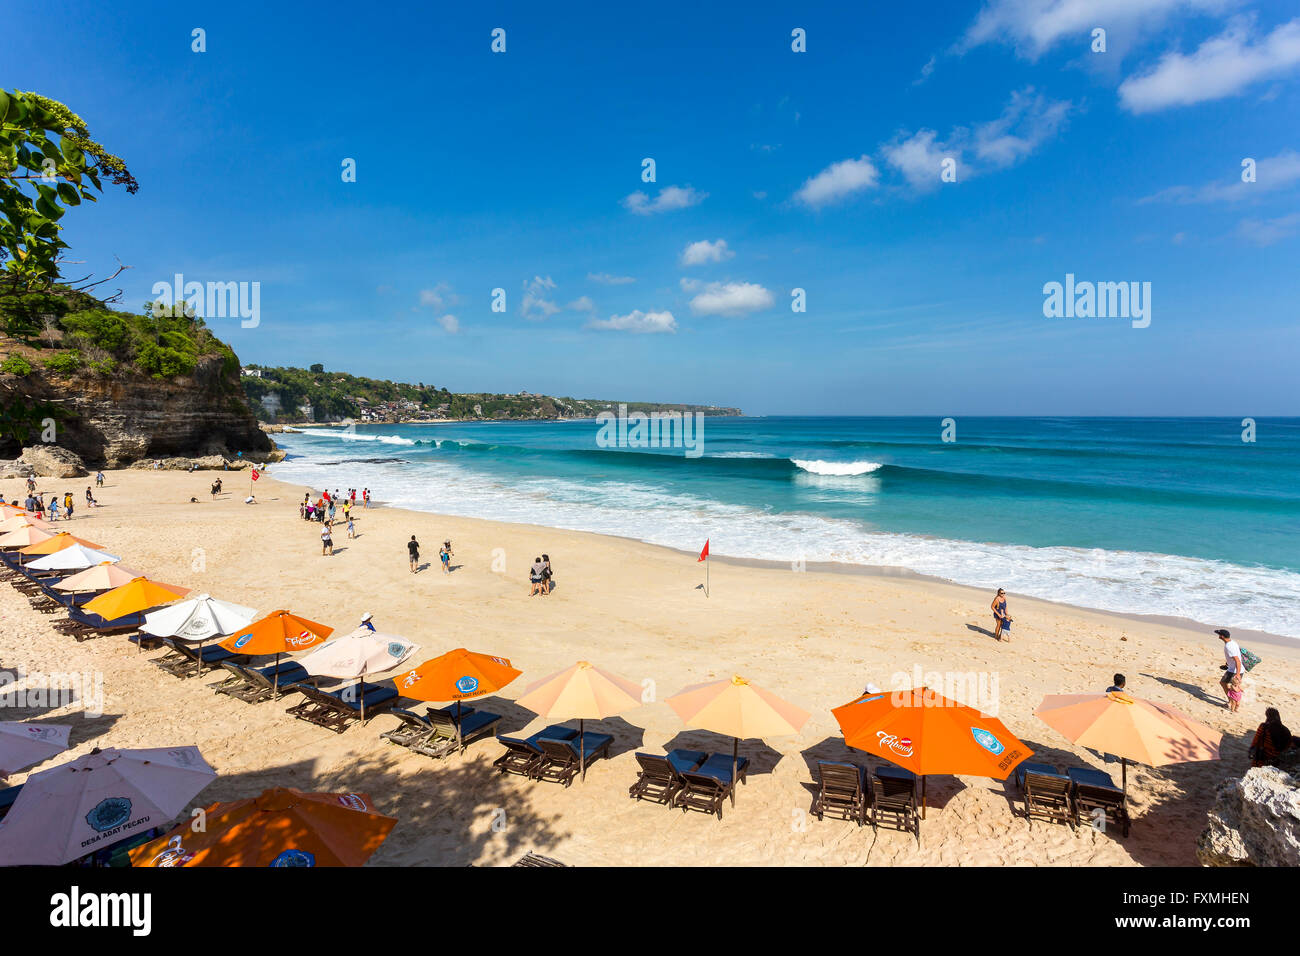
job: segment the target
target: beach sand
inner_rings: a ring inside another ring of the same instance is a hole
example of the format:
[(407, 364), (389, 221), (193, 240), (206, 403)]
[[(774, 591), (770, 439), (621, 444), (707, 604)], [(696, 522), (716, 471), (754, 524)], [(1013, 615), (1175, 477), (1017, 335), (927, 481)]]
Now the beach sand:
[[(106, 745), (125, 748), (195, 744), (220, 774), (198, 803), (247, 797), (271, 786), (367, 793), (399, 822), (373, 865), (506, 865), (530, 851), (578, 865), (1195, 865), (1195, 844), (1220, 779), (1247, 769), (1246, 747), (1268, 704), (1292, 717), (1300, 685), (1300, 647), (1264, 645), (1239, 715), (1228, 714), (1217, 685), (1222, 646), (1209, 630), (1093, 612), (1012, 595), (1013, 643), (991, 639), (990, 593), (933, 581), (712, 562), (709, 598), (695, 556), (608, 536), (376, 508), (354, 511), (359, 538), (349, 541), (338, 522), (334, 557), (320, 556), (319, 527), (297, 517), (304, 488), (264, 478), (255, 484), (259, 504), (246, 506), (247, 474), (224, 473), (225, 495), (213, 502), (207, 492), (214, 474), (129, 470), (107, 473), (100, 509), (83, 509), (85, 479), (40, 481), (44, 493), (73, 491), (79, 508), (66, 528), (121, 555), (127, 567), (266, 612), (283, 607), (347, 632), (370, 610), (378, 628), (420, 644), (414, 663), (460, 646), (508, 657), (524, 674), (501, 694), (472, 703), (504, 716), (501, 733), (530, 733), (546, 723), (513, 703), (530, 683), (582, 659), (653, 688), (655, 702), (587, 728), (615, 735), (614, 753), (569, 788), (497, 774), (490, 763), (503, 749), (490, 739), (438, 762), (380, 740), (398, 721), (386, 714), (337, 735), (284, 714), (295, 698), (249, 706), (210, 691), (218, 675), (180, 681), (159, 670), (122, 637), (78, 642), (60, 635), (13, 588), (0, 586), (0, 665), (21, 674), (102, 673), (104, 716), (88, 719), (75, 704), (51, 710), (12, 707), (23, 680), (0, 689), (4, 718), (72, 723), (74, 750), (32, 771)], [(1015, 785), (978, 778), (932, 777), (919, 841), (912, 834), (809, 816), (815, 760), (868, 759), (845, 747), (829, 710), (858, 696), (869, 681), (885, 689), (909, 685), (915, 670), (972, 675), (998, 696), (999, 717), (1047, 763), (1100, 766), (1119, 780), (1119, 764), (1074, 747), (1031, 714), (1044, 694), (1103, 692), (1116, 671), (1126, 673), (1131, 693), (1176, 707), (1224, 733), (1221, 761), (1157, 768), (1129, 765), (1132, 836), (1023, 820)], [(629, 799), (637, 749), (731, 749), (731, 739), (686, 730), (663, 700), (684, 686), (739, 674), (813, 713), (800, 736), (740, 743), (752, 771), (721, 819)], [(542, 551), (554, 560), (557, 588), (547, 597), (528, 597), (527, 568)], [(409, 574), (405, 542), (414, 532), (427, 569)], [(436, 553), (444, 537), (452, 540), (454, 574), (442, 574)], [(22, 490), (13, 480), (0, 488), (9, 500)]]

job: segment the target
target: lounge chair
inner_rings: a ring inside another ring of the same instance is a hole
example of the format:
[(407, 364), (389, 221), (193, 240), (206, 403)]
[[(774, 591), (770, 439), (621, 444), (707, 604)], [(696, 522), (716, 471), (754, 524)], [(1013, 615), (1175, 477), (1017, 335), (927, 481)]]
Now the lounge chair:
[(1073, 829), (1074, 823), (1071, 797), (1072, 783), (1069, 777), (1061, 773), (1056, 766), (1029, 762), (1024, 762), (1017, 767), (1015, 776), (1024, 798), (1024, 814), (1030, 824), (1035, 816), (1048, 820), (1068, 823)]
[(530, 852), (513, 864), (512, 867), (567, 867), (567, 864), (562, 863), (554, 859)]
[(291, 686), (306, 698), (300, 703), (288, 708), (287, 713), (337, 733), (344, 733), (353, 722), (365, 723), (374, 716), (392, 709), (400, 698), (395, 687), (371, 683), (353, 684), (336, 691), (325, 691), (309, 684), (300, 682)]
[(677, 794), (686, 785), (681, 773), (696, 770), (707, 758), (707, 753), (676, 749), (665, 755), (636, 752), (635, 757), (641, 768), (637, 780), (629, 789), (629, 796), (638, 800), (647, 799), (671, 807)]
[(427, 756), (439, 758), (459, 749), (462, 753), (471, 742), (491, 735), (502, 718), (498, 715), (486, 712), (476, 712), (473, 708), (462, 706), (458, 709), (450, 707), (440, 709), (428, 708), (425, 717), (410, 710), (394, 709), (388, 711), (401, 721), (398, 728), (379, 735), (384, 739)]
[(1066, 774), (1073, 785), (1074, 811), (1074, 821), (1077, 826), (1083, 823), (1094, 825), (1095, 811), (1101, 811), (1104, 820), (1120, 825), (1124, 838), (1129, 835), (1131, 822), (1126, 803), (1126, 797), (1123, 791), (1115, 785), (1111, 777), (1102, 771), (1091, 768), (1075, 767), (1066, 770)]
[(0, 789), (0, 820), (2, 820), (9, 812), (22, 789), (23, 785), (19, 784), (8, 788)]
[(676, 797), (673, 805), (684, 810), (694, 809), (716, 814), (721, 820), (723, 802), (730, 796), (734, 807), (734, 790), (737, 782), (745, 782), (749, 758), (741, 757), (736, 760), (736, 774), (734, 778), (732, 772), (733, 756), (725, 753), (713, 753), (697, 769), (681, 772), (684, 785)]
[(543, 737), (536, 742), (544, 755), (533, 773), (535, 779), (562, 783), (566, 787), (570, 786), (573, 778), (586, 769), (593, 762), (603, 756), (607, 757), (613, 741), (612, 735), (584, 731), (581, 735), (562, 739)]
[(254, 668), (228, 660), (219, 662), (228, 675), (223, 681), (208, 685), (217, 693), (224, 694), (247, 703), (259, 703), (297, 690), (298, 683), (309, 681), (311, 677), (299, 662), (285, 659), (276, 665), (260, 668)]
[(576, 738), (578, 731), (559, 725), (552, 725), (527, 738), (498, 735), (497, 740), (506, 748), (506, 752), (493, 761), (493, 765), (502, 773), (513, 773), (532, 778), (543, 757), (543, 753), (537, 742), (544, 738), (555, 740), (566, 740)]
[(917, 811), (916, 776), (903, 768), (891, 766), (877, 767), (872, 779), (871, 820), (873, 828), (878, 827), (881, 816), (893, 817), (901, 829), (908, 832), (915, 832), (919, 840), (919, 817)]
[(162, 643), (170, 649), (162, 658), (156, 658), (150, 661), (177, 678), (187, 678), (200, 675), (205, 671), (228, 661), (242, 664), (248, 661), (247, 655), (236, 654), (221, 647), (217, 644), (206, 644), (196, 645), (172, 638), (165, 638)]
[(811, 811), (822, 821), (826, 812), (838, 813), (845, 819), (853, 821), (860, 826), (866, 823), (866, 815), (871, 793), (869, 786), (866, 782), (864, 768), (852, 763), (818, 761), (817, 766), (820, 782), (819, 790), (814, 799)]
[(77, 608), (71, 608), (67, 619), (55, 623), (53, 627), (60, 632), (73, 637), (80, 642), (90, 638), (131, 632), (137, 630), (144, 622), (144, 613), (137, 613), (110, 620)]

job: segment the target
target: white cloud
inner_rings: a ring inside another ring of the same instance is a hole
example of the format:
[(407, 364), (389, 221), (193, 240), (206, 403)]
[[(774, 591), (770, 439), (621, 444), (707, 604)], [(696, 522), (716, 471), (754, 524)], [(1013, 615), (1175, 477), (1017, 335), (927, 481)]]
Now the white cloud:
[(646, 192), (638, 191), (628, 195), (622, 202), (625, 208), (638, 215), (647, 215), (691, 207), (700, 204), (709, 194), (700, 192), (691, 187), (666, 186), (653, 200)]
[(547, 293), (556, 288), (556, 284), (549, 276), (545, 277), (536, 276), (531, 280), (525, 280), (524, 285), (524, 295), (521, 307), (521, 314), (526, 319), (538, 320), (546, 318), (561, 311), (560, 306), (545, 297)]
[(1076, 39), (1080, 52), (1089, 50), (1092, 28), (1105, 27), (1110, 35), (1134, 34), (1140, 30), (1152, 30), (1177, 14), (1216, 11), (1227, 8), (1233, 0), (988, 0), (958, 46), (960, 52), (990, 42), (1010, 43), (1022, 55), (1034, 59), (1066, 38)]
[(905, 139), (897, 139), (881, 148), (885, 162), (900, 172), (912, 187), (921, 190), (927, 190), (940, 186), (941, 162), (950, 157), (960, 162), (961, 146), (936, 143), (937, 132), (923, 128)]
[(1225, 32), (1203, 43), (1190, 55), (1172, 51), (1164, 55), (1153, 68), (1142, 74), (1129, 77), (1118, 87), (1122, 106), (1136, 114), (1220, 99), (1238, 94), (1256, 82), (1300, 68), (1300, 17), (1278, 26), (1265, 37), (1257, 37), (1250, 19), (1238, 18), (1231, 23)]
[(586, 327), (595, 329), (628, 331), (636, 333), (675, 333), (677, 326), (674, 317), (670, 311), (644, 313), (640, 310), (636, 310), (626, 315), (612, 315), (608, 320), (592, 320)]
[(430, 307), (436, 311), (443, 311), (449, 304), (453, 304), (457, 301), (452, 292), (452, 288), (449, 283), (439, 282), (434, 287), (421, 290), (419, 294), (420, 305)]
[(1294, 213), (1289, 215), (1268, 220), (1246, 219), (1239, 224), (1238, 235), (1261, 246), (1272, 244), (1295, 235), (1300, 225), (1300, 213)]
[(590, 281), (606, 285), (618, 285), (634, 283), (636, 281), (634, 277), (628, 276), (619, 276), (606, 273), (589, 273), (587, 277)]
[(999, 119), (975, 125), (973, 149), (976, 157), (998, 168), (1011, 166), (1030, 154), (1059, 131), (1070, 111), (1072, 105), (1067, 101), (1054, 101), (1034, 92), (1031, 86), (1014, 93)]
[(869, 158), (865, 154), (857, 159), (847, 159), (833, 164), (807, 180), (795, 194), (794, 198), (812, 208), (818, 208), (841, 201), (863, 190), (873, 188), (878, 181), (878, 171)]
[(729, 249), (724, 239), (719, 239), (715, 241), (702, 240), (688, 244), (681, 256), (681, 265), (690, 266), (711, 263), (719, 263), (733, 257), (735, 253)]
[(693, 280), (682, 280), (682, 286), (687, 292), (699, 290), (690, 303), (692, 311), (700, 315), (715, 315), (732, 317), (769, 308), (773, 305), (774, 299), (771, 293), (760, 285), (746, 282), (710, 283), (704, 286)]
[(457, 317), (451, 314), (446, 314), (438, 319), (439, 324), (449, 333), (456, 334), (459, 330), (459, 323)]
[(1197, 203), (1223, 201), (1234, 202), (1252, 198), (1265, 193), (1289, 187), (1300, 183), (1300, 154), (1292, 150), (1285, 150), (1276, 156), (1260, 159), (1256, 163), (1256, 181), (1251, 183), (1243, 182), (1239, 175), (1230, 180), (1210, 183), (1197, 187), (1181, 185), (1171, 187), (1139, 200), (1139, 204), (1160, 201), (1184, 203)]
[(589, 297), (584, 295), (566, 305), (565, 308), (570, 311), (587, 312), (592, 312), (595, 308), (593, 301)]

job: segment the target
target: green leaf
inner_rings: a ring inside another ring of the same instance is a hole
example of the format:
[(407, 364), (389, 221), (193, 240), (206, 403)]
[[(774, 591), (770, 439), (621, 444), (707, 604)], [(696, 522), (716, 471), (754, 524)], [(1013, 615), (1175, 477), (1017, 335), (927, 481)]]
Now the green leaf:
[(75, 206), (79, 205), (81, 201), (80, 196), (76, 188), (71, 183), (58, 183), (57, 191), (60, 198), (69, 206)]

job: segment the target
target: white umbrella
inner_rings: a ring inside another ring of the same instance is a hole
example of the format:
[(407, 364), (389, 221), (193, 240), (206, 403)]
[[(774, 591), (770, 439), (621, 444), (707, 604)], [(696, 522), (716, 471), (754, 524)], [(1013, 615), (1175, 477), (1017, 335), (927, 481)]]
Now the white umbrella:
[(114, 748), (96, 750), (76, 760), (30, 775), (8, 814), (0, 823), (0, 865), (62, 865), (154, 827), (169, 824), (216, 775), (195, 746), (120, 751)]
[(93, 549), (78, 543), (27, 563), (26, 567), (31, 570), (42, 571), (56, 571), (60, 570), (79, 571), (104, 563), (116, 564), (120, 559), (118, 556), (101, 550)]
[[(419, 650), (418, 646), (401, 637), (371, 630), (363, 625), (348, 634), (325, 643), (298, 661), (310, 675), (364, 681), (366, 674), (381, 672), (396, 667)], [(361, 718), (364, 722), (365, 694), (361, 692)]]
[(219, 600), (203, 593), (148, 614), (140, 630), (157, 637), (174, 637), (186, 641), (203, 641), (216, 636), (225, 636), (247, 627), (257, 614), (254, 609)]
[(31, 724), (14, 721), (0, 722), (0, 771), (11, 774), (48, 759), (54, 755), (67, 749), (70, 725)]

